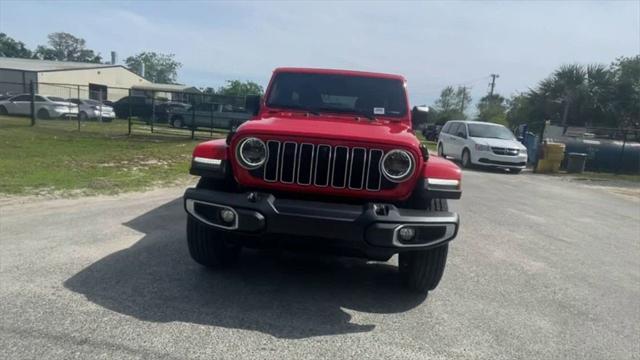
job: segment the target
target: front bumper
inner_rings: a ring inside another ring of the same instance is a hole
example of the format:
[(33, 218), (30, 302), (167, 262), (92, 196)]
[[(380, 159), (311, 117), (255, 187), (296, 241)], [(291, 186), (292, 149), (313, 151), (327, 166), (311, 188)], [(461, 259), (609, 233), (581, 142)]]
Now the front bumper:
[(478, 165), (506, 168), (512, 168), (523, 169), (526, 167), (527, 159), (527, 154), (519, 154), (514, 156), (504, 155), (500, 155), (496, 154), (491, 151), (477, 151), (472, 153), (472, 159), (473, 164)]
[[(344, 204), (277, 198), (272, 194), (256, 192), (232, 193), (191, 188), (184, 194), (184, 206), (189, 215), (201, 223), (227, 231), (267, 238), (271, 235), (284, 237), (298, 243), (324, 246), (346, 250), (346, 254), (383, 259), (402, 251), (428, 249), (450, 241), (456, 236), (459, 225), (459, 218), (456, 213), (446, 212), (429, 212), (422, 210), (402, 209), (390, 204), (380, 203), (369, 203), (361, 205)], [(219, 213), (223, 210), (232, 210), (235, 214), (234, 221), (225, 223)], [(410, 239), (403, 238), (401, 232), (403, 228), (413, 229), (414, 237)]]
[(115, 113), (112, 111), (107, 111), (103, 110), (101, 113), (99, 110), (94, 110), (93, 112), (92, 110), (91, 117), (94, 118), (106, 118), (111, 119), (115, 118)]

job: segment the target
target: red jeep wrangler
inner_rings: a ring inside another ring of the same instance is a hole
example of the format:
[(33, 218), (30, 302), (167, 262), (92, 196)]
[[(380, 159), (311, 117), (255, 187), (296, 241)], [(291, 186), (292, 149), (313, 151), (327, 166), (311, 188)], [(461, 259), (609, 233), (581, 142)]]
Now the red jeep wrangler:
[(274, 245), (296, 249), (328, 250), (339, 255), (362, 257), (386, 262), (393, 254), (399, 253), (399, 275), (409, 288), (423, 292), (435, 289), (444, 271), (449, 241), (456, 236), (459, 224), (458, 214), (447, 211), (447, 199), (461, 198), (461, 172), (456, 165), (442, 158), (431, 156), (412, 131), (411, 121), (422, 109), (409, 110), (405, 80), (402, 76), (365, 72), (293, 68), (280, 68), (275, 70), (264, 97), (248, 97), (246, 107), (255, 116), (228, 134), (227, 138), (201, 143), (195, 148), (190, 172), (201, 177), (196, 187), (187, 189), (183, 203), (188, 214), (187, 237), (190, 254), (196, 262), (209, 267), (223, 267), (236, 263), (242, 246), (259, 247)]

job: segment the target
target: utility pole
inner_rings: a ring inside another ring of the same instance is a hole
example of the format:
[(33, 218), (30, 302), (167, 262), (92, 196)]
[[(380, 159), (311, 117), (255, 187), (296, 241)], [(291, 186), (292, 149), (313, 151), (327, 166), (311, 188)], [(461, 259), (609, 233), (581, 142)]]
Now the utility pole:
[(489, 96), (492, 97), (494, 92), (496, 78), (499, 78), (499, 74), (491, 74), (490, 77), (492, 78), (490, 86), (490, 92)]
[(462, 92), (462, 95), (460, 107), (460, 111), (463, 115), (464, 113), (464, 109), (466, 98), (466, 86), (462, 86), (461, 88)]

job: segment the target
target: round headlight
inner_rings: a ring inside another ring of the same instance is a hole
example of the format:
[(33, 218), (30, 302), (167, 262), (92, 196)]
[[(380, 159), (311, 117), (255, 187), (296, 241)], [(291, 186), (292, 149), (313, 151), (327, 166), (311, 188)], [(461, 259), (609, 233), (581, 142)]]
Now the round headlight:
[(409, 178), (413, 174), (414, 165), (413, 156), (409, 153), (407, 151), (395, 149), (386, 153), (383, 158), (381, 164), (381, 169), (384, 176), (389, 180), (393, 182), (401, 182)]
[(237, 148), (237, 155), (240, 165), (247, 169), (254, 169), (259, 167), (264, 164), (267, 156), (267, 149), (265, 144), (261, 139), (250, 137), (241, 141)]

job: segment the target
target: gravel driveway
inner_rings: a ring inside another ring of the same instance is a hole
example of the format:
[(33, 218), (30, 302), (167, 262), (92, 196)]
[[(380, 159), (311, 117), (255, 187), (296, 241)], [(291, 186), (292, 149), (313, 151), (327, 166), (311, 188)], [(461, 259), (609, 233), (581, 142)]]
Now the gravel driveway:
[(368, 263), (358, 260), (246, 251), (238, 268), (216, 273), (197, 266), (188, 256), (185, 238), (185, 216), (180, 199), (183, 189), (174, 188), (110, 197), (52, 200), (13, 199), (0, 204), (0, 358), (13, 359), (128, 358), (277, 359), (428, 359), (623, 359), (640, 358), (640, 202), (638, 198), (553, 177), (466, 171), (464, 177), (465, 196), (450, 206), (462, 216), (462, 230), (451, 246), (446, 272), (440, 286), (426, 298), (408, 294), (397, 284), (395, 258), (389, 263)]

